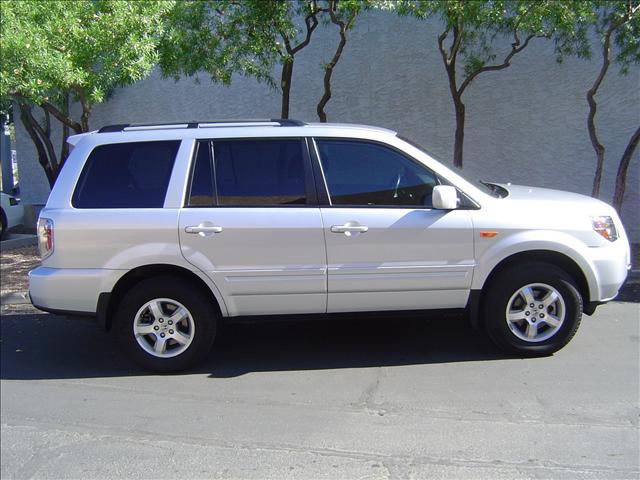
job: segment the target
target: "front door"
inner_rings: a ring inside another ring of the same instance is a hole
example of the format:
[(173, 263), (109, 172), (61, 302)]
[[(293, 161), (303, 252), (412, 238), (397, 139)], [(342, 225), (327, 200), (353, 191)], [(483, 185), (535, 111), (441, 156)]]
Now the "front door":
[(378, 143), (356, 140), (332, 139), (317, 139), (316, 144), (331, 205), (321, 208), (325, 231), (328, 266), (328, 312), (460, 308), (466, 305), (473, 273), (473, 230), (469, 210), (440, 211), (431, 208), (431, 193), (439, 178), (423, 165), (396, 150)]
[(187, 203), (181, 211), (179, 223), (181, 249), (186, 259), (212, 279), (223, 296), (230, 315), (305, 313), (324, 313), (326, 309), (326, 258), (321, 216), (315, 198), (305, 140), (288, 138), (284, 139), (240, 139), (198, 142)]

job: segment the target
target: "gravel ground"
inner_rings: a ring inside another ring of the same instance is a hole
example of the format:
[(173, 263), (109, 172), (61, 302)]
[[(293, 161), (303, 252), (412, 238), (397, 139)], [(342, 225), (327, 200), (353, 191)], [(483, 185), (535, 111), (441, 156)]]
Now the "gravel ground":
[(28, 289), (28, 280), (27, 275), (29, 271), (39, 265), (40, 259), (35, 246), (31, 246), (22, 248), (9, 250), (0, 252), (0, 294), (3, 295), (14, 292), (24, 291)]

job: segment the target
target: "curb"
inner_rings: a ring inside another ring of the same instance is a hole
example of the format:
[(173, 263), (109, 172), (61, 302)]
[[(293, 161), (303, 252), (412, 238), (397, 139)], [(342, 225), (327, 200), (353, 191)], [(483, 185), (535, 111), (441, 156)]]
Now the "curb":
[(0, 241), (0, 250), (4, 251), (9, 250), (15, 249), (28, 246), (35, 246), (37, 243), (37, 239), (36, 235), (20, 234), (11, 234), (4, 240)]

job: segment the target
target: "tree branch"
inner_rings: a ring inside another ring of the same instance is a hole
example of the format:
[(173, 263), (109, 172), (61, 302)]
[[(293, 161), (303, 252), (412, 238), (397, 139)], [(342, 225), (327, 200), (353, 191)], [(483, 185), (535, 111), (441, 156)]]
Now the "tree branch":
[(530, 41), (534, 38), (546, 38), (548, 35), (538, 35), (530, 34), (521, 45), (516, 29), (514, 29), (514, 43), (512, 44), (512, 48), (508, 55), (505, 57), (502, 63), (495, 65), (486, 65), (479, 68), (474, 71), (467, 76), (459, 88), (458, 93), (461, 95), (473, 80), (481, 73), (489, 71), (498, 71), (509, 67), (512, 59), (515, 55), (519, 53), (527, 47)]
[(446, 50), (444, 47), (444, 41), (447, 37), (450, 30), (448, 29), (447, 29), (438, 36), (438, 47), (441, 55), (445, 64), (445, 66), (449, 65), (449, 58)]
[(304, 48), (308, 45), (311, 39), (312, 34), (318, 25), (317, 13), (324, 9), (318, 9), (314, 2), (312, 7), (312, 11), (305, 18), (306, 34), (304, 40), (287, 52), (291, 55), (295, 55), (299, 51)]
[(51, 130), (51, 125), (50, 114), (46, 110), (44, 111), (45, 117), (45, 121), (44, 134), (48, 137), (50, 138)]
[(38, 135), (34, 127), (35, 122), (30, 112), (31, 106), (21, 102), (17, 102), (20, 113), (20, 117), (27, 133), (31, 139), (37, 151), (39, 163), (41, 164), (50, 186), (52, 187), (55, 182), (56, 176), (52, 168), (47, 154), (47, 150), (44, 145), (42, 140)]
[(68, 126), (72, 129), (77, 133), (82, 133), (82, 128), (81, 124), (75, 121), (67, 114), (65, 114), (56, 108), (54, 105), (47, 101), (43, 101), (40, 105), (44, 110), (50, 113), (58, 120), (62, 123)]
[(57, 165), (57, 160), (55, 150), (50, 139), (50, 122), (45, 111), (45, 117), (46, 119), (44, 128), (40, 125), (38, 121), (33, 117), (31, 108), (27, 108), (24, 112), (33, 128), (40, 138), (45, 148), (51, 169), (55, 174)]
[(453, 27), (454, 40), (451, 47), (449, 57), (449, 63), (455, 63), (461, 44), (463, 35), (464, 27), (462, 23), (458, 19), (456, 26)]

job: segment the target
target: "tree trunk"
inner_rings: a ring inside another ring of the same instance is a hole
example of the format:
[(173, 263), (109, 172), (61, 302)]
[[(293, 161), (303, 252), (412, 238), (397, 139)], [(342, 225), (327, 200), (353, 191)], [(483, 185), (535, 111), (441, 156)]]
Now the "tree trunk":
[(605, 148), (599, 141), (597, 134), (595, 122), (595, 118), (597, 111), (597, 104), (595, 100), (595, 96), (607, 72), (610, 62), (609, 58), (610, 46), (610, 39), (615, 27), (611, 26), (605, 33), (602, 54), (602, 63), (601, 68), (592, 86), (587, 93), (587, 100), (589, 107), (589, 112), (587, 122), (589, 136), (596, 155), (596, 167), (592, 189), (592, 197), (599, 198), (605, 152)]
[(605, 150), (603, 145), (600, 144), (596, 138), (595, 142), (592, 138), (592, 144), (594, 149), (596, 153), (596, 167), (593, 180), (592, 191), (591, 195), (595, 198), (598, 198), (600, 194), (600, 188), (602, 177)]
[(289, 119), (290, 94), (293, 72), (294, 60), (292, 56), (290, 59), (286, 59), (282, 66), (281, 81), (282, 96), (281, 103), (281, 119)]
[(330, 99), (332, 94), (331, 91), (331, 77), (333, 68), (325, 67), (324, 83), (324, 92), (317, 106), (317, 112), (320, 122), (325, 123), (327, 122), (327, 116), (324, 108)]
[(89, 130), (89, 124), (90, 108), (88, 107), (83, 106), (83, 110), (81, 116), (81, 120), (82, 132), (88, 132)]
[(50, 113), (58, 120), (62, 123), (67, 125), (77, 133), (81, 133), (83, 132), (81, 124), (75, 121), (67, 115), (65, 115), (52, 104), (47, 101), (40, 103), (39, 107)]
[(613, 201), (614, 206), (620, 214), (624, 198), (626, 187), (626, 178), (629, 165), (631, 160), (640, 140), (640, 127), (638, 127), (632, 136), (621, 158), (617, 171), (614, 196)]
[(31, 107), (27, 108), (25, 108), (24, 112), (32, 128), (33, 128), (40, 139), (46, 151), (49, 166), (54, 175), (54, 180), (57, 175), (57, 162), (56, 153), (52, 142), (50, 138), (51, 127), (50, 126), (50, 119), (48, 114), (45, 110), (45, 124), (44, 129), (32, 115)]
[(56, 179), (56, 175), (51, 166), (47, 152), (43, 141), (39, 136), (33, 123), (33, 117), (31, 116), (29, 111), (31, 107), (23, 104), (18, 104), (21, 120), (37, 151), (39, 162), (43, 169), (49, 183), (50, 187), (53, 187)]
[(454, 166), (461, 169), (463, 168), (463, 153), (464, 139), (465, 117), (465, 106), (460, 97), (454, 98), (456, 121), (456, 127), (454, 145)]
[[(70, 131), (68, 126), (63, 123), (62, 126), (62, 143), (60, 152), (60, 156), (57, 168), (56, 175), (61, 170), (68, 156), (69, 152), (69, 144), (67, 143), (67, 139), (69, 136)], [(63, 96), (63, 102), (62, 106), (64, 115), (69, 115), (69, 95), (68, 93)]]
[(90, 103), (86, 100), (86, 95), (81, 91), (78, 95), (82, 109), (81, 118), (80, 125), (81, 123), (81, 132), (89, 132), (89, 118), (91, 111), (91, 107)]
[(324, 92), (317, 106), (317, 113), (321, 123), (327, 123), (327, 116), (324, 108), (332, 96), (331, 87), (331, 79), (333, 71), (340, 58), (347, 41), (346, 32), (351, 26), (357, 13), (355, 10), (351, 12), (347, 21), (345, 22), (338, 19), (335, 13), (336, 4), (335, 1), (330, 1), (328, 9), (332, 23), (339, 27), (340, 41), (332, 59), (325, 67), (324, 83)]

